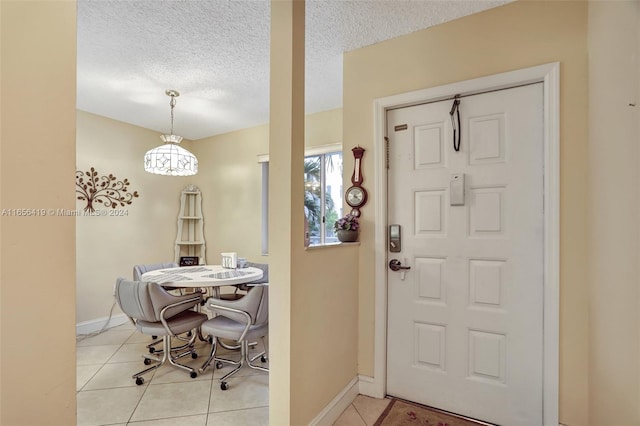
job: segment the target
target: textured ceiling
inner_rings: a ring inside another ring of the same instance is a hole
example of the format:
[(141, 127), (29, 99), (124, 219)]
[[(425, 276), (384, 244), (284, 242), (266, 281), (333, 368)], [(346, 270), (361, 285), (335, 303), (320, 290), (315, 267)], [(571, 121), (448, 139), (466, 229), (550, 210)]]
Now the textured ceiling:
[[(169, 98), (164, 93), (167, 88), (180, 91), (175, 110), (174, 132), (189, 139), (198, 139), (269, 122), (269, 36), (270, 4), (269, 0), (170, 0), (134, 1), (78, 0), (78, 15), (77, 109), (166, 133), (170, 126)], [(311, 113), (342, 107), (342, 53), (504, 4), (508, 1), (410, 0), (306, 0), (306, 112)]]

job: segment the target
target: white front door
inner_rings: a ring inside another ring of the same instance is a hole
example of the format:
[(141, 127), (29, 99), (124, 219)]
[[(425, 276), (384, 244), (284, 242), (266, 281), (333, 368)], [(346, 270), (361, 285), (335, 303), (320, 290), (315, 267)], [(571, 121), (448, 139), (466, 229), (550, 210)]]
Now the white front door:
[[(459, 152), (455, 150), (450, 112), (453, 101), (449, 100), (387, 111), (387, 132), (389, 143), (388, 224), (401, 224), (401, 252), (387, 252), (388, 260), (395, 259), (412, 269), (388, 272), (387, 387), (388, 394), (488, 422), (504, 425), (541, 425), (543, 388), (543, 230), (543, 85), (539, 83), (461, 98), (461, 140)], [(452, 198), (451, 187), (464, 180), (464, 200)]]

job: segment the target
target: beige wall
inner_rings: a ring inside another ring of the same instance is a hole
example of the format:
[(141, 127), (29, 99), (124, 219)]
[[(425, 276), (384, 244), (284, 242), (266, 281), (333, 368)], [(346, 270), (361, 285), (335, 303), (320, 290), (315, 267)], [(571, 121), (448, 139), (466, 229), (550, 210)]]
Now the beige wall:
[[(587, 2), (519, 1), (510, 4), (345, 54), (344, 63), (344, 147), (359, 144), (371, 151), (373, 144), (373, 101), (377, 98), (556, 61), (561, 62), (561, 231), (560, 418), (569, 425), (588, 425), (588, 321), (587, 226), (585, 213), (587, 202)], [(374, 309), (374, 242), (372, 228), (375, 199), (371, 199), (363, 211), (365, 221), (360, 252), (359, 317), (359, 374), (373, 375)], [(363, 174), (373, 180), (373, 161), (365, 161)]]
[[(16, 217), (3, 215), (1, 219), (0, 298), (0, 424), (8, 426), (23, 425), (70, 425), (75, 424), (75, 226), (75, 219), (46, 214), (47, 216)], [(0, 6), (1, 77), (0, 192), (0, 208), (5, 209), (74, 209), (76, 54), (76, 2), (55, 2), (1, 1)]]
[[(117, 207), (125, 216), (79, 216), (76, 220), (76, 271), (77, 322), (91, 329), (87, 322), (101, 328), (114, 302), (113, 291), (115, 280), (120, 277), (132, 278), (132, 265), (173, 261), (181, 190), (187, 185), (195, 182), (195, 177), (170, 177), (151, 174), (144, 171), (143, 158), (146, 151), (162, 144), (159, 132), (145, 129), (78, 110), (77, 123), (76, 166), (78, 170), (87, 171), (93, 166), (101, 177), (112, 173), (118, 180), (127, 179), (130, 183), (128, 192), (138, 191), (139, 197), (133, 199), (131, 204)], [(75, 208), (81, 211), (87, 202), (77, 200)], [(188, 142), (184, 141), (185, 148), (191, 149)], [(95, 209), (100, 209), (102, 205), (94, 203)], [(113, 315), (119, 314), (120, 310), (116, 308)]]
[(638, 186), (639, 180), (638, 167), (640, 135), (638, 125), (640, 118), (639, 92), (640, 72), (639, 64), (640, 2), (635, 1), (603, 2), (589, 2), (589, 168), (588, 215), (590, 235), (589, 253), (590, 299), (589, 324), (589, 408), (591, 424), (640, 425), (640, 358), (639, 337), (640, 333), (638, 243), (640, 228)]

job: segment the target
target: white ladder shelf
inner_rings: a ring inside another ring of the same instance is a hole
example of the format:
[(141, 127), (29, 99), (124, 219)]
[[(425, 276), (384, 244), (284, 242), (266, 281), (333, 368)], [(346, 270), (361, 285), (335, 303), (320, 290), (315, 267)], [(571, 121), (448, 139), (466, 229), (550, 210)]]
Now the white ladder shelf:
[(206, 264), (205, 251), (206, 253), (206, 246), (204, 236), (204, 220), (202, 212), (202, 198), (200, 190), (194, 185), (188, 185), (181, 193), (180, 209), (177, 222), (178, 230), (175, 245), (175, 258), (174, 260), (177, 264), (182, 256), (199, 256), (199, 264)]

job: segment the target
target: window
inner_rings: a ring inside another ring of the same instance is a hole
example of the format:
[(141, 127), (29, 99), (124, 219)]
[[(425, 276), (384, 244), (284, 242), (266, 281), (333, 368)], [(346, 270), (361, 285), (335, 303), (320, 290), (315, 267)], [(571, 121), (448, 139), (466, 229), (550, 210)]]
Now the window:
[(306, 156), (304, 162), (305, 195), (304, 200), (304, 210), (306, 218), (305, 225), (305, 239), (309, 239), (310, 246), (338, 242), (333, 227), (334, 222), (342, 215), (342, 151)]
[[(333, 224), (342, 214), (342, 172), (343, 168), (341, 143), (307, 149), (304, 161), (304, 184), (305, 244), (308, 240), (310, 246), (334, 243), (338, 241), (333, 229)], [(268, 255), (268, 199), (269, 155), (258, 155), (258, 161), (262, 167), (262, 255)]]

